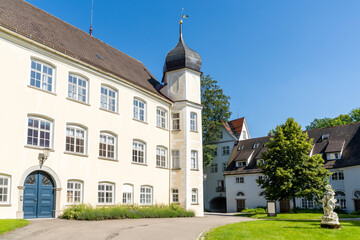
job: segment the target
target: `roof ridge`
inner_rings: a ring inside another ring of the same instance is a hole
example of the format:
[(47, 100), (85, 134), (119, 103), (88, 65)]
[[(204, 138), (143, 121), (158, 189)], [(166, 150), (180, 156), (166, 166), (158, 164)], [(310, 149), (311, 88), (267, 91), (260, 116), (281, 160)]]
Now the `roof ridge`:
[(358, 124), (360, 124), (360, 122), (354, 122), (356, 123), (351, 123), (342, 125), (338, 125), (325, 127), (312, 129), (306, 130), (303, 131), (306, 132), (307, 132), (315, 130), (319, 130), (331, 128), (342, 127), (353, 125)]

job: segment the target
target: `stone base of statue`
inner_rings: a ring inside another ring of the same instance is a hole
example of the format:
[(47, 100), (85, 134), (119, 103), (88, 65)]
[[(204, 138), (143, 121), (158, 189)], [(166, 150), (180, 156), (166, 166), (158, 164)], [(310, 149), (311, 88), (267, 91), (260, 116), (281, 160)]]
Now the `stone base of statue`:
[(341, 226), (338, 220), (338, 217), (336, 213), (335, 212), (331, 212), (331, 214), (327, 216), (322, 216), (321, 226), (322, 228), (337, 229), (341, 229)]

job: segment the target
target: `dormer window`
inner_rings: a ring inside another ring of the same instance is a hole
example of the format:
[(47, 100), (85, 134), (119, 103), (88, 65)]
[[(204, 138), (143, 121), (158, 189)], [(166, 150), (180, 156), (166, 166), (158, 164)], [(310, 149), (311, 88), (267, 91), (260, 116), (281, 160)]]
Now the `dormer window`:
[(340, 152), (336, 152), (334, 153), (327, 153), (327, 160), (336, 160), (341, 159), (341, 154)]
[(257, 144), (254, 144), (252, 148), (254, 149), (259, 147), (259, 143), (255, 143)]
[(244, 146), (242, 145), (240, 146), (238, 146), (237, 151), (239, 151), (243, 150)]
[(246, 161), (236, 161), (236, 167), (242, 167), (246, 166)]
[(323, 134), (322, 136), (322, 140), (329, 139), (329, 134)]

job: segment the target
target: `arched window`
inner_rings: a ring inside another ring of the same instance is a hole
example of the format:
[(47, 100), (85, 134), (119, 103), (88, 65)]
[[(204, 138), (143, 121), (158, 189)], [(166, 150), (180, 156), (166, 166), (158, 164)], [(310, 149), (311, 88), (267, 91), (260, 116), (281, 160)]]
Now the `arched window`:
[(113, 183), (105, 182), (99, 182), (98, 185), (98, 204), (110, 205), (114, 204), (115, 200), (114, 201), (115, 191), (115, 186)]
[(167, 149), (163, 147), (159, 146), (156, 149), (156, 166), (161, 167), (167, 168), (168, 164), (167, 157), (168, 153), (167, 155)]
[(84, 127), (78, 126), (80, 125), (67, 124), (66, 129), (66, 152), (70, 152), (82, 154), (86, 154), (87, 151), (86, 146), (87, 131)]
[(83, 184), (81, 181), (75, 180), (69, 180), (67, 183), (67, 203), (76, 204), (82, 203), (83, 189)]
[(259, 196), (265, 197), (265, 191), (261, 191), (259, 194)]
[(153, 188), (150, 186), (141, 186), (140, 191), (140, 205), (151, 205), (153, 201)]
[(346, 196), (344, 191), (340, 190), (336, 190), (335, 193), (335, 199), (337, 199), (338, 200), (336, 204), (337, 204), (340, 209), (346, 209), (346, 201), (345, 196)]
[(88, 103), (88, 80), (83, 77), (73, 74), (69, 74), (68, 87), (68, 98), (70, 98), (84, 103)]
[(124, 184), (122, 189), (123, 193), (123, 201), (122, 199), (123, 204), (129, 205), (133, 204), (133, 186), (130, 184)]
[(360, 198), (360, 190), (355, 190), (353, 195), (354, 195), (355, 198)]
[(146, 144), (137, 140), (134, 140), (133, 143), (132, 161), (134, 163), (146, 164), (146, 158), (145, 154), (146, 148)]
[(117, 90), (105, 85), (102, 85), (101, 88), (101, 96), (100, 107), (103, 109), (114, 112), (117, 112), (118, 110), (117, 102), (118, 96)]
[(141, 121), (145, 122), (146, 120), (146, 102), (137, 98), (134, 98), (133, 101), (133, 118), (138, 120)]
[(163, 109), (158, 107), (156, 110), (156, 124), (157, 126), (162, 128), (167, 129), (167, 111)]
[(45, 63), (38, 60), (32, 59), (31, 62), (31, 68), (30, 85), (36, 88), (37, 88), (50, 92), (54, 92), (55, 81), (54, 78), (54, 68), (48, 64)]
[(10, 204), (10, 186), (11, 180), (10, 176), (6, 175), (0, 174), (0, 205), (9, 204)]
[(110, 133), (106, 132), (100, 132), (99, 147), (99, 157), (102, 157), (112, 159), (117, 159), (117, 154), (116, 150), (117, 138), (116, 136)]
[(28, 116), (28, 123), (27, 140), (27, 144), (30, 145), (40, 147), (48, 148), (52, 148), (52, 131), (53, 133), (52, 126), (52, 121), (42, 118), (35, 116)]
[(236, 196), (241, 197), (245, 196), (245, 194), (241, 191), (239, 191)]

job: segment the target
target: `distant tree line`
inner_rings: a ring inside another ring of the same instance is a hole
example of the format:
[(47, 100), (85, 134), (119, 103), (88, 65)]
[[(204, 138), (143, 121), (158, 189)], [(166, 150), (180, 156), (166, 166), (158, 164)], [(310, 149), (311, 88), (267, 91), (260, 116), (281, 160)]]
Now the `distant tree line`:
[(360, 108), (354, 108), (350, 113), (346, 114), (342, 114), (334, 118), (330, 118), (326, 117), (321, 119), (315, 119), (309, 124), (311, 125), (306, 126), (306, 130), (335, 126), (340, 125), (344, 125), (352, 123), (360, 122)]

